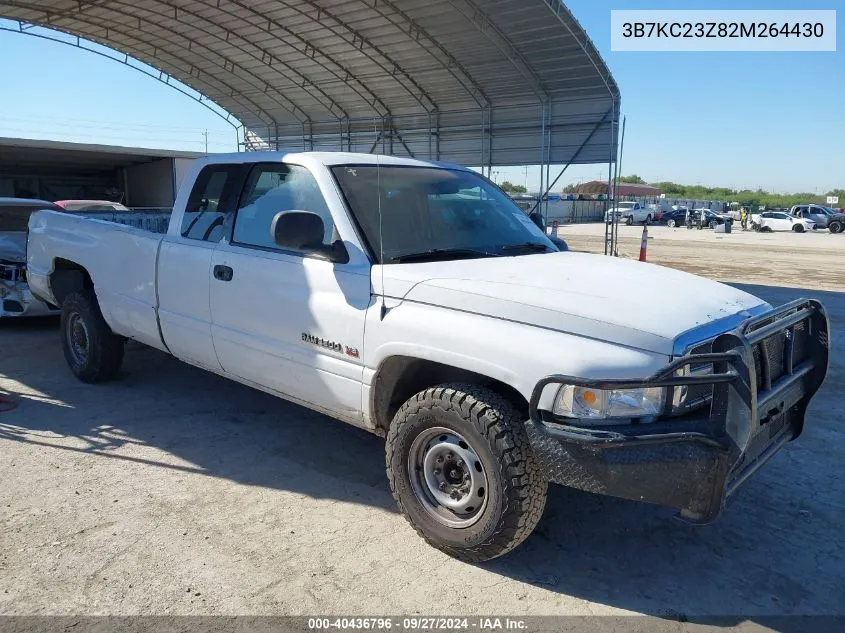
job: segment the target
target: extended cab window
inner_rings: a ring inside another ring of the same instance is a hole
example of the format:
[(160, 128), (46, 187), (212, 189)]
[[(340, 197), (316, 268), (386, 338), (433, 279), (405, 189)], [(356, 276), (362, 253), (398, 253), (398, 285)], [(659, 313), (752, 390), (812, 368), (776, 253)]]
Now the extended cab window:
[(243, 167), (239, 165), (210, 165), (200, 171), (190, 195), (182, 221), (181, 235), (187, 238), (214, 242), (218, 242), (224, 236), (224, 223), (228, 214), (233, 213), (237, 200), (238, 188)]
[(278, 163), (267, 163), (254, 166), (247, 179), (235, 218), (232, 242), (243, 245), (280, 250), (275, 241), (271, 231), (272, 220), (278, 213), (288, 211), (309, 211), (322, 217), (324, 227), (323, 245), (330, 245), (333, 241), (334, 227), (329, 209), (316, 181), (311, 173), (305, 167)]

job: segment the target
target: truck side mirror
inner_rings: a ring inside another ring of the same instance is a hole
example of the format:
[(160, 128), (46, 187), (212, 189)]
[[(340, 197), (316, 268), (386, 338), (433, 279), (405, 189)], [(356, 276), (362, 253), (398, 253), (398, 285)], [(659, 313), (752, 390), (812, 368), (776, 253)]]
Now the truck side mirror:
[(320, 255), (336, 263), (345, 263), (349, 261), (349, 255), (342, 241), (337, 239), (331, 246), (323, 243), (325, 228), (322, 218), (317, 213), (295, 210), (278, 212), (271, 221), (270, 232), (275, 243), (282, 248), (303, 251)]

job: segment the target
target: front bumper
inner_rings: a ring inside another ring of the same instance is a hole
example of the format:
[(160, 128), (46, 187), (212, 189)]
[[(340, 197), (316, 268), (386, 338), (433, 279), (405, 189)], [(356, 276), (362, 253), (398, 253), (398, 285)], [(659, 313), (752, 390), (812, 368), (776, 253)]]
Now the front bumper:
[[(568, 376), (547, 376), (536, 385), (530, 403), (530, 415), (526, 425), (532, 447), (545, 469), (550, 481), (592, 492), (668, 506), (679, 510), (682, 519), (704, 524), (717, 518), (727, 498), (785, 444), (799, 436), (803, 429), (806, 408), (824, 380), (828, 368), (829, 322), (821, 303), (801, 299), (746, 320), (741, 326), (714, 339), (707, 352), (686, 354), (667, 365), (663, 370), (644, 380), (586, 380)], [(602, 389), (682, 386), (711, 389), (710, 405), (682, 417), (650, 423), (593, 428), (578, 427), (537, 407), (543, 392), (550, 385), (568, 384)], [(704, 375), (678, 375), (679, 370), (704, 363), (713, 365), (713, 373)]]

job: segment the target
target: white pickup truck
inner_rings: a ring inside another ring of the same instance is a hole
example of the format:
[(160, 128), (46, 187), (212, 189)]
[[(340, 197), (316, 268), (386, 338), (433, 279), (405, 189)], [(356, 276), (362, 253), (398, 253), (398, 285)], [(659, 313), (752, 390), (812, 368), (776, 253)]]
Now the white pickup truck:
[(635, 261), (561, 251), (488, 179), (461, 167), (410, 159), (338, 153), (243, 153), (198, 159), (180, 190), (166, 234), (49, 211), (36, 212), (29, 221), (28, 272), (32, 292), (62, 310), (61, 340), (70, 369), (83, 381), (96, 382), (118, 377), (126, 338), (139, 341), (199, 367), (312, 408), (387, 438), (387, 472), (396, 501), (411, 524), (431, 544), (463, 560), (480, 561), (504, 554), (528, 537), (543, 513), (548, 482), (673, 507), (689, 522), (713, 521), (732, 492), (803, 428), (806, 407), (827, 374), (829, 325), (821, 304), (805, 299), (777, 308), (739, 290), (677, 271)]

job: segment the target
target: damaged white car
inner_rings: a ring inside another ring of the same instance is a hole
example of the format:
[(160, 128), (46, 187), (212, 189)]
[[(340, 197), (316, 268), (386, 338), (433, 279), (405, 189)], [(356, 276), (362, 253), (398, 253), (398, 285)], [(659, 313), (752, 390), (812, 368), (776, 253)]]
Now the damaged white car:
[(27, 224), (31, 213), (40, 210), (50, 210), (63, 211), (61, 207), (43, 200), (19, 198), (0, 198), (0, 317), (43, 316), (60, 314), (60, 310), (36, 298), (31, 294), (26, 277), (26, 254)]

